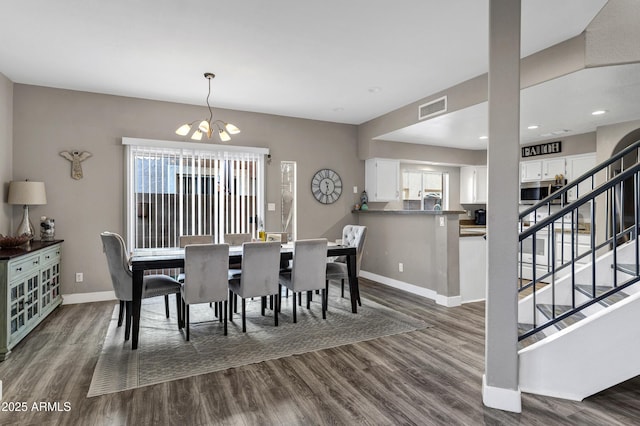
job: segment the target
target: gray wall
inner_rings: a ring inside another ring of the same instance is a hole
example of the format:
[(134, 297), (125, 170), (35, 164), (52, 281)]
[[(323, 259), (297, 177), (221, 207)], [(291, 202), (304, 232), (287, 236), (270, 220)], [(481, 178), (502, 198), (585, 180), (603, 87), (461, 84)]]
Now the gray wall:
[[(640, 128), (640, 119), (632, 121), (605, 126), (603, 126), (597, 129), (597, 139), (596, 162), (598, 165), (610, 158), (619, 142), (628, 134)], [(601, 207), (596, 210), (596, 223), (605, 224), (606, 210), (601, 202)], [(605, 226), (598, 226), (596, 232), (598, 241), (604, 241), (605, 237)], [(604, 182), (605, 176), (601, 174), (597, 174), (596, 184), (600, 184)]]
[[(14, 108), (13, 179), (43, 180), (46, 184), (48, 205), (32, 207), (33, 219), (45, 215), (56, 219), (56, 237), (64, 239), (62, 294), (111, 290), (111, 286), (99, 237), (100, 232), (106, 230), (124, 233), (124, 150), (121, 144), (122, 136), (166, 140), (182, 140), (173, 132), (179, 124), (207, 115), (206, 107), (195, 106), (15, 84), (14, 89)], [(353, 194), (353, 186), (364, 187), (364, 162), (357, 159), (356, 126), (229, 110), (215, 109), (216, 116), (237, 125), (242, 131), (228, 144), (246, 146), (269, 147), (272, 156), (270, 164), (266, 166), (266, 202), (276, 203), (276, 212), (266, 212), (266, 230), (278, 230), (280, 222), (280, 160), (297, 160), (298, 180), (298, 238), (324, 236), (332, 240), (340, 238), (343, 226), (355, 220), (350, 211), (360, 194)], [(321, 205), (311, 196), (310, 183), (313, 172), (329, 166), (341, 175), (346, 190), (334, 205)], [(89, 151), (94, 155), (83, 163), (84, 179), (75, 181), (70, 176), (70, 163), (58, 154), (65, 150)], [(84, 272), (84, 284), (74, 283), (74, 272)], [(15, 208), (13, 214), (14, 222), (20, 212)]]
[(0, 73), (0, 154), (0, 189), (1, 202), (0, 207), (0, 234), (7, 235), (12, 234), (11, 214), (13, 206), (6, 204), (8, 185), (12, 178), (12, 173), (13, 141), (12, 137), (13, 129), (13, 83)]
[[(368, 227), (361, 268), (362, 270), (406, 283), (432, 290), (438, 294), (447, 297), (460, 295), (459, 282), (459, 223), (456, 215), (445, 215), (447, 226), (439, 227), (439, 220), (443, 215), (411, 215), (368, 212), (358, 213), (358, 224)], [(404, 267), (403, 273), (399, 271), (399, 263), (403, 263)]]
[(564, 157), (574, 155), (590, 153), (596, 152), (597, 146), (597, 137), (596, 132), (587, 133), (559, 138), (551, 139), (534, 143), (522, 145), (521, 148), (527, 146), (540, 144), (548, 142), (562, 141), (562, 152), (538, 157), (529, 157), (523, 158), (521, 149), (519, 155), (520, 161), (523, 161), (539, 159), (547, 159), (557, 157)]

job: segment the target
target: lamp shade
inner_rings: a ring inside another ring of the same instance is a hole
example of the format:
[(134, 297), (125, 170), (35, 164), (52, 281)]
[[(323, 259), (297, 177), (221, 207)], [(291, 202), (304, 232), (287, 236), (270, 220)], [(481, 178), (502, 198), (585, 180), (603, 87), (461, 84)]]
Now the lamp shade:
[(45, 190), (45, 186), (43, 182), (25, 181), (12, 181), (9, 186), (8, 203), (14, 205), (43, 205), (47, 203)]

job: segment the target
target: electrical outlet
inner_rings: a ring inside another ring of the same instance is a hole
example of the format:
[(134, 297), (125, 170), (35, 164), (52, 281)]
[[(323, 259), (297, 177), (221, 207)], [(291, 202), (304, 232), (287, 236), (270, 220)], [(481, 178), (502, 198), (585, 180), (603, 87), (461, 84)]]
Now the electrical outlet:
[(404, 270), (404, 268), (403, 263), (399, 263), (398, 266), (399, 272), (403, 272)]
[(443, 216), (439, 217), (439, 226), (444, 227), (445, 225), (445, 217), (441, 217)]
[(75, 279), (76, 283), (80, 283), (83, 282), (83, 273), (81, 272), (77, 272), (75, 275)]
[(355, 186), (353, 188), (353, 193), (356, 194), (358, 193), (358, 188), (359, 187)]

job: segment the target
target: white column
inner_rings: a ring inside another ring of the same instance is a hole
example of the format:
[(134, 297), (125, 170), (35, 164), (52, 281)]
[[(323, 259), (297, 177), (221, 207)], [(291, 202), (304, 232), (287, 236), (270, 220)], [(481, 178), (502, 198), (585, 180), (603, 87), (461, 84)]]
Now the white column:
[(520, 36), (521, 0), (489, 0), (489, 96), (488, 193), (487, 217), (488, 239), (485, 354), (485, 373), (483, 377), (483, 401), (486, 406), (516, 412), (521, 412), (521, 400), (518, 382), (517, 329), (517, 254), (518, 185), (520, 90)]

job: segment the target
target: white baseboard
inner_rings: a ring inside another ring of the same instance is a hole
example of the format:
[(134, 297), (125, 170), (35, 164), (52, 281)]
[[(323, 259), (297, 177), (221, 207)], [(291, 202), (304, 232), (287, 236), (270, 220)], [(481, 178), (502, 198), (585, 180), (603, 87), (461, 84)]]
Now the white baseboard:
[(483, 394), (483, 402), (485, 406), (511, 412), (521, 413), (522, 409), (521, 404), (521, 393), (520, 389), (515, 390), (495, 387), (487, 385), (485, 375), (483, 374), (482, 390)]
[(395, 288), (433, 300), (438, 304), (448, 307), (461, 306), (461, 296), (453, 296), (449, 297), (439, 294), (433, 290), (422, 287), (376, 274), (362, 270), (361, 270), (359, 275), (367, 279)]
[(115, 293), (113, 290), (109, 291), (81, 293), (63, 294), (63, 305), (96, 302), (113, 300), (117, 300)]
[(483, 301), (487, 301), (486, 300), (485, 298), (478, 298), (480, 299), (468, 300), (461, 302), (463, 304), (470, 303), (474, 303)]

